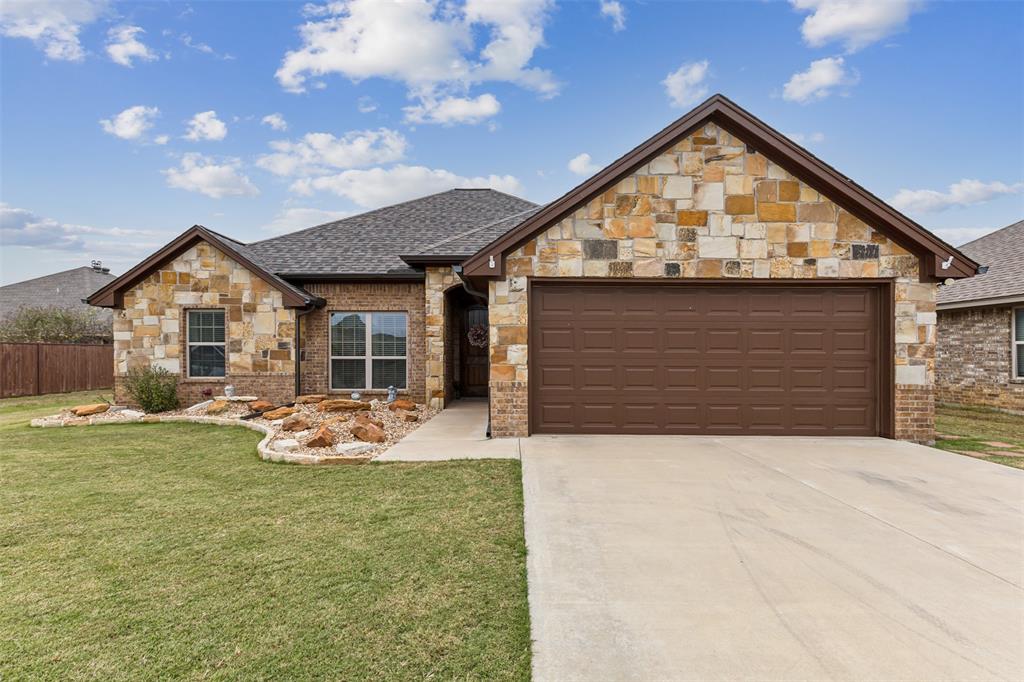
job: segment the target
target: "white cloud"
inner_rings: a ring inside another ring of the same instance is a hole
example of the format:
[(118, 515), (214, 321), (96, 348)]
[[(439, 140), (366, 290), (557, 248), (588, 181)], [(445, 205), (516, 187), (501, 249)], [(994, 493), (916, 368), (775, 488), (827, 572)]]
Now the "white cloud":
[(169, 135), (164, 134), (155, 137), (153, 142), (158, 145), (166, 145), (169, 141)]
[(287, 131), (288, 125), (283, 116), (279, 113), (273, 113), (263, 117), (261, 121), (264, 124), (269, 126), (276, 131)]
[(99, 228), (83, 225), (64, 223), (54, 219), (41, 216), (30, 210), (13, 207), (5, 203), (0, 203), (0, 240), (6, 247), (17, 246), (54, 250), (84, 251), (98, 240), (106, 239), (131, 241), (140, 238), (156, 234), (145, 230), (113, 228)]
[(846, 70), (843, 57), (830, 57), (813, 61), (806, 71), (794, 74), (784, 86), (783, 91), (783, 98), (789, 101), (807, 103), (828, 97), (836, 87), (855, 85), (859, 79), (856, 73), (852, 73)]
[(987, 183), (974, 179), (963, 179), (958, 182), (951, 184), (946, 191), (901, 189), (888, 202), (902, 211), (917, 213), (927, 213), (944, 211), (956, 207), (964, 207), (987, 202), (1001, 196), (1024, 193), (1024, 182), (1009, 184), (997, 181)]
[[(355, 82), (370, 78), (392, 79), (406, 84), (410, 97), (425, 106), (449, 98), (464, 98), (472, 85), (490, 81), (512, 82), (549, 98), (557, 94), (559, 86), (550, 71), (529, 66), (535, 51), (544, 44), (544, 29), (551, 0), (511, 0), (500, 2), (469, 0), (459, 5), (430, 0), (409, 0), (405, 2), (379, 2), (375, 0), (341, 0), (321, 5), (306, 5), (303, 12), (310, 20), (299, 28), (302, 46), (286, 54), (275, 76), (286, 91), (301, 92), (324, 76), (337, 73)], [(487, 35), (486, 42), (478, 50), (476, 36)]]
[(575, 174), (586, 176), (594, 174), (600, 167), (593, 163), (589, 153), (581, 153), (569, 161), (567, 165), (568, 169)]
[(144, 61), (153, 61), (159, 57), (136, 37), (145, 32), (141, 27), (124, 25), (109, 29), (106, 50), (112, 61), (123, 66), (131, 68), (133, 66), (132, 59), (138, 59)]
[(305, 207), (293, 207), (284, 209), (277, 213), (271, 222), (263, 226), (264, 230), (277, 234), (281, 234), (311, 227), (343, 218), (349, 216), (351, 212), (341, 211), (336, 211)]
[(621, 3), (616, 0), (601, 0), (600, 7), (600, 12), (602, 16), (609, 18), (612, 22), (613, 30), (617, 32), (624, 30), (626, 26), (625, 17), (625, 11)]
[(371, 113), (377, 109), (377, 104), (370, 96), (361, 96), (357, 102), (357, 108), (360, 113)]
[(424, 98), (421, 104), (404, 108), (407, 123), (433, 123), (445, 125), (452, 125), (457, 123), (476, 124), (496, 115), (502, 109), (499, 101), (492, 94), (486, 93), (475, 98), (455, 97), (446, 97), (439, 100), (432, 97)]
[(930, 227), (929, 229), (946, 242), (955, 246), (960, 246), (986, 235), (1000, 228), (998, 227), (966, 227), (938, 228)]
[(63, 61), (81, 61), (85, 54), (78, 37), (82, 27), (96, 21), (108, 8), (108, 0), (4, 0), (0, 5), (0, 33), (7, 38), (22, 38), (32, 40), (44, 53), (48, 59)]
[(918, 0), (790, 0), (796, 10), (811, 12), (804, 20), (801, 26), (801, 33), (806, 43), (814, 48), (834, 42), (842, 42), (848, 52), (853, 52), (873, 43), (903, 28), (912, 12), (924, 5)]
[(233, 158), (225, 159), (218, 163), (215, 159), (198, 153), (187, 153), (182, 158), (178, 167), (162, 171), (166, 177), (168, 186), (200, 193), (213, 198), (255, 196), (260, 193), (247, 176), (240, 172), (241, 160)]
[(708, 90), (704, 82), (708, 71), (709, 63), (706, 59), (698, 62), (684, 63), (675, 71), (670, 73), (662, 82), (665, 87), (668, 96), (673, 106), (679, 108), (683, 108), (697, 103), (706, 97)]
[(820, 132), (803, 133), (797, 132), (785, 133), (786, 136), (798, 144), (803, 145), (818, 143), (825, 141), (825, 135)]
[(285, 176), (302, 174), (306, 175), (327, 173), (334, 169), (347, 169), (397, 161), (404, 157), (408, 144), (406, 138), (399, 132), (385, 128), (375, 130), (351, 131), (340, 137), (327, 133), (308, 133), (297, 141), (271, 141), (270, 146), (276, 152), (260, 157), (257, 161), (257, 166), (277, 175)]
[(222, 140), (227, 136), (227, 127), (225, 123), (217, 118), (216, 112), (212, 110), (195, 114), (188, 124), (189, 128), (185, 136), (186, 139), (194, 141), (209, 140), (217, 141)]
[(299, 179), (290, 187), (296, 194), (309, 195), (316, 191), (327, 191), (346, 198), (363, 207), (373, 208), (455, 188), (490, 188), (513, 194), (521, 192), (522, 187), (518, 179), (511, 175), (495, 176), (462, 177), (447, 170), (415, 166), (398, 165), (387, 169), (375, 168), (363, 170), (348, 170), (335, 175)]
[(126, 109), (110, 119), (104, 119), (99, 122), (104, 131), (122, 139), (131, 140), (142, 140), (149, 129), (153, 127), (155, 117), (159, 116), (159, 109), (155, 107), (150, 107), (138, 105)]
[(187, 47), (202, 53), (224, 60), (232, 60), (235, 58), (232, 55), (218, 52), (208, 44), (194, 40), (189, 33), (184, 33), (179, 36), (179, 40)]

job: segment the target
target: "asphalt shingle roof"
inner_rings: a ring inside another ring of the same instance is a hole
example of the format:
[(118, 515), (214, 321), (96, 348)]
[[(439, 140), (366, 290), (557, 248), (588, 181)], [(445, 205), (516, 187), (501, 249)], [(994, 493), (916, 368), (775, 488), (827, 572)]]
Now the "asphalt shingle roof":
[(536, 206), (525, 211), (520, 212), (429, 245), (409, 255), (448, 255), (469, 256), (474, 254), (482, 248), (518, 225), (541, 210), (544, 206)]
[(1024, 297), (1024, 219), (959, 247), (960, 251), (989, 269), (985, 274), (980, 274), (939, 287), (938, 304), (958, 303), (1019, 295)]
[(98, 270), (88, 266), (84, 266), (0, 287), (0, 317), (4, 317), (22, 307), (50, 306), (83, 310), (95, 310), (80, 301), (116, 278), (107, 271)]
[[(417, 254), (427, 245), (435, 245), (536, 207), (532, 202), (491, 189), (454, 189), (243, 246), (244, 252), (271, 271), (280, 274), (351, 274), (359, 275), (416, 273), (399, 256)], [(491, 241), (492, 237), (481, 242), (481, 246)]]

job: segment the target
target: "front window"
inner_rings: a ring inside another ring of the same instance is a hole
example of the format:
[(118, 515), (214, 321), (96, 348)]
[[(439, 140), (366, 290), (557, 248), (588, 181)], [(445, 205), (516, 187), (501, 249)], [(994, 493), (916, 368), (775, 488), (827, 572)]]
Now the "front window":
[(1024, 308), (1018, 308), (1013, 310), (1013, 377), (1016, 379), (1024, 379)]
[(189, 310), (187, 314), (188, 352), (188, 373), (190, 377), (225, 377), (225, 319), (223, 310)]
[(330, 358), (331, 388), (351, 390), (385, 389), (392, 385), (400, 389), (406, 388), (406, 366), (407, 314), (403, 312), (338, 312), (330, 314)]

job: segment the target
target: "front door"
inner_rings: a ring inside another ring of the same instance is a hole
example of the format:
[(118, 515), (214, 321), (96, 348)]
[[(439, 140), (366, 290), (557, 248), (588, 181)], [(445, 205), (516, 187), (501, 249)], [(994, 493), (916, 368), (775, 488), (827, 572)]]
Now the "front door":
[[(486, 340), (488, 336), (488, 315), (486, 306), (478, 305), (472, 305), (465, 310), (461, 338), (461, 373), (462, 395), (469, 397), (482, 397), (487, 395), (488, 377), (488, 344)], [(484, 342), (482, 346), (470, 342), (471, 331), (477, 328), (473, 335), (479, 335), (482, 327)]]

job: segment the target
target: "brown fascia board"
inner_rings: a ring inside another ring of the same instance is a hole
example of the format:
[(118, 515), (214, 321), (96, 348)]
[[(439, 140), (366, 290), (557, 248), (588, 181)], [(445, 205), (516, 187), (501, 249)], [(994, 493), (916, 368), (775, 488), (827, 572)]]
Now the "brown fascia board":
[(463, 262), (468, 256), (464, 254), (460, 255), (450, 254), (431, 255), (417, 254), (400, 256), (401, 260), (411, 266), (440, 265), (457, 265)]
[[(899, 244), (921, 258), (923, 276), (941, 279), (970, 277), (976, 273), (978, 264), (869, 192), (722, 95), (716, 94), (679, 119), (543, 209), (526, 221), (481, 249), (464, 263), (464, 272), (471, 277), (504, 275), (504, 256), (530, 239), (541, 230), (566, 217), (577, 207), (616, 184), (620, 179), (661, 153), (706, 122), (714, 122), (840, 206), (868, 224), (881, 230)], [(948, 269), (940, 269), (936, 265), (947, 261), (951, 255), (954, 259)], [(488, 267), (489, 257), (495, 257), (495, 268)]]
[(161, 265), (189, 248), (198, 241), (207, 241), (237, 261), (281, 293), (285, 307), (307, 307), (316, 301), (312, 299), (305, 299), (290, 289), (282, 288), (280, 282), (270, 273), (239, 252), (228, 242), (200, 225), (194, 225), (131, 269), (88, 297), (86, 303), (98, 307), (119, 308), (123, 303), (123, 291), (135, 284)]

